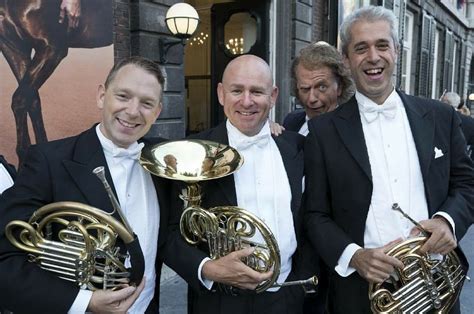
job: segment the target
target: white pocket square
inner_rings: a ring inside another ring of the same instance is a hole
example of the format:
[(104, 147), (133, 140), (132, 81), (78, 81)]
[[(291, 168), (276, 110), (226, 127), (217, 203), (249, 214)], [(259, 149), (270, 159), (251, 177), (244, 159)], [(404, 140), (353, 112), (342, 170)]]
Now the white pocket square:
[(440, 149), (436, 147), (434, 149), (435, 156), (434, 158), (436, 159), (441, 157), (444, 156), (444, 155), (441, 149)]

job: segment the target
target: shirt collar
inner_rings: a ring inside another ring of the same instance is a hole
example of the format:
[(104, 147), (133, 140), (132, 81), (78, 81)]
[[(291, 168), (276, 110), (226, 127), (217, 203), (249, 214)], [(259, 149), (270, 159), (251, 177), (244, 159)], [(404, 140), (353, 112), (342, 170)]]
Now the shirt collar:
[(130, 157), (134, 159), (139, 156), (139, 154), (144, 145), (143, 143), (133, 142), (128, 148), (124, 148), (120, 147), (115, 144), (109, 139), (105, 137), (100, 128), (101, 123), (96, 126), (96, 133), (106, 156), (116, 157)]

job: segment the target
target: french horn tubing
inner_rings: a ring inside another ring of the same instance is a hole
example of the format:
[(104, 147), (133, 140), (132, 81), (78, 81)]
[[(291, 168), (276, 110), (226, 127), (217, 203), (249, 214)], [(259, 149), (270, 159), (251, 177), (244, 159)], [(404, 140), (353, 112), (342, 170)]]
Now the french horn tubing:
[[(7, 239), (17, 248), (28, 253), (29, 261), (36, 263), (42, 268), (55, 274), (62, 279), (74, 282), (80, 287), (88, 290), (107, 289), (117, 289), (125, 284), (138, 284), (143, 275), (144, 259), (137, 239), (130, 227), (114, 218), (108, 213), (100, 209), (81, 203), (69, 201), (62, 201), (53, 203), (43, 206), (35, 211), (28, 221), (15, 220), (8, 223), (5, 230)], [(120, 249), (117, 245), (117, 239), (123, 241), (128, 249), (134, 253), (131, 257), (132, 270), (123, 265), (127, 255), (120, 253)], [(115, 199), (114, 210), (121, 212), (118, 202), (109, 187), (107, 191), (109, 197)], [(103, 166), (93, 170), (96, 175), (103, 175)]]
[(398, 244), (386, 253), (389, 256), (399, 259), (404, 265), (403, 269), (397, 269), (385, 282), (369, 285), (369, 296), (372, 312), (379, 313), (448, 313), (460, 294), (466, 275), (458, 255), (454, 250), (442, 257), (437, 257), (427, 253), (422, 253), (420, 249), (429, 237), (429, 233), (417, 222), (407, 215), (397, 204), (393, 204), (392, 209), (398, 211), (418, 227), (422, 235), (414, 238), (410, 238)]

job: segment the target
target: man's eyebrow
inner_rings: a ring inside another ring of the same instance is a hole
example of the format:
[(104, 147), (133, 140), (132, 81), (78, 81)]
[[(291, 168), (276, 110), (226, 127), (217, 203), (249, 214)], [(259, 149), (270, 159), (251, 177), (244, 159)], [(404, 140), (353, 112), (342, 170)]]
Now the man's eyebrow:
[(241, 84), (237, 84), (233, 83), (235, 84), (231, 84), (227, 87), (230, 88), (241, 88), (244, 86)]
[(363, 45), (367, 45), (367, 42), (365, 41), (361, 41), (354, 43), (354, 47), (360, 46)]

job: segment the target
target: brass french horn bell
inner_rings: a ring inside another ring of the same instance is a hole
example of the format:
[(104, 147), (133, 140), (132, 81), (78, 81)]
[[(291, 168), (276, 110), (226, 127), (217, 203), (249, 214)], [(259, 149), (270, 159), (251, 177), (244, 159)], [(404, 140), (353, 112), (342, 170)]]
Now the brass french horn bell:
[[(244, 209), (233, 206), (221, 206), (205, 209), (200, 206), (201, 200), (201, 192), (198, 182), (220, 178), (231, 174), (238, 170), (243, 163), (243, 158), (235, 149), (227, 145), (205, 140), (182, 140), (162, 143), (154, 146), (143, 148), (140, 160), (141, 165), (152, 174), (169, 179), (182, 181), (187, 184), (187, 188), (182, 191), (180, 197), (184, 202), (184, 209), (180, 222), (180, 231), (185, 240), (190, 244), (207, 243), (211, 259), (216, 259), (237, 250), (247, 247), (254, 247), (255, 251), (244, 262), (253, 269), (260, 272), (266, 272), (273, 269), (273, 276), (268, 280), (263, 282), (256, 289), (256, 293), (261, 292), (273, 286), (283, 286), (297, 284), (304, 282), (275, 284), (280, 272), (280, 254), (278, 244), (271, 231), (261, 219)], [(317, 278), (311, 278), (303, 284), (317, 283)]]

